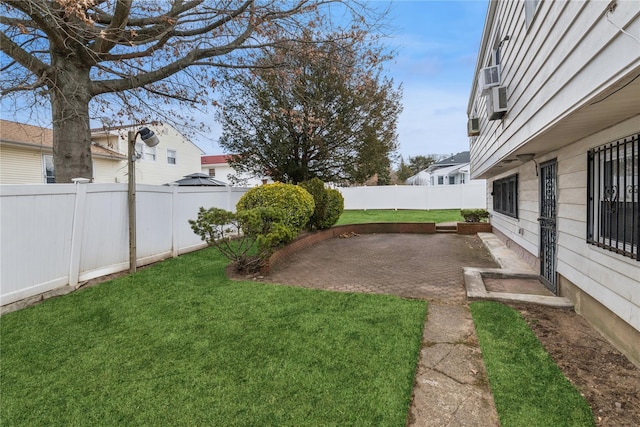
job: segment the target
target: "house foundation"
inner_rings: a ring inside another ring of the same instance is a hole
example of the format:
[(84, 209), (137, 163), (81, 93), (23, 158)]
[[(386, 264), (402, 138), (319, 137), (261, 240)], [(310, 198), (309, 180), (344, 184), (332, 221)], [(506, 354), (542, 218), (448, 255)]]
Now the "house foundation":
[(602, 334), (606, 338), (635, 365), (640, 367), (640, 332), (624, 321), (614, 313), (588, 294), (583, 291), (576, 285), (561, 275), (559, 275), (559, 292), (560, 296), (569, 298), (574, 304), (575, 311), (589, 321), (592, 327)]
[[(567, 298), (574, 304), (574, 310), (588, 321), (592, 327), (599, 332), (634, 364), (640, 368), (640, 332), (623, 320), (613, 312), (588, 294), (575, 284), (560, 274), (558, 274), (558, 296)], [(494, 227), (493, 232), (506, 246), (512, 250), (525, 262), (539, 272), (539, 259)]]

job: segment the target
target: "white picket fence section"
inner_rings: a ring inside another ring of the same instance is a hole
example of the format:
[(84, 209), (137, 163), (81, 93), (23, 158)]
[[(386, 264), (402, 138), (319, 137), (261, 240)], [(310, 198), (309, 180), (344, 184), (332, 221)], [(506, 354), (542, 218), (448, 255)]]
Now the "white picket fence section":
[[(0, 185), (0, 306), (66, 286), (76, 287), (82, 281), (129, 269), (128, 241), (127, 184), (44, 184), (40, 185)], [(232, 187), (177, 187), (137, 185), (137, 266), (144, 265), (205, 247), (205, 243), (191, 230), (187, 220), (196, 218), (199, 207), (216, 207), (233, 211), (238, 200), (249, 189)], [(470, 183), (466, 185), (432, 186), (392, 186), (343, 188), (339, 189), (345, 197), (345, 209), (436, 209), (485, 208), (485, 184)]]
[[(3, 185), (0, 190), (0, 303), (4, 305), (67, 285), (74, 286), (89, 279), (129, 269), (128, 241), (127, 184), (66, 184), (44, 185)], [(207, 245), (189, 228), (188, 219), (196, 219), (199, 206), (235, 210), (236, 202), (248, 189), (228, 187), (175, 187), (139, 185), (137, 189), (137, 265), (143, 265), (201, 248)]]
[(338, 188), (345, 200), (345, 210), (375, 209), (417, 209), (421, 210), (442, 209), (463, 209), (486, 208), (486, 182), (482, 180), (472, 181), (467, 184), (430, 186), (414, 186), (410, 185), (394, 186), (380, 186), (360, 187)]

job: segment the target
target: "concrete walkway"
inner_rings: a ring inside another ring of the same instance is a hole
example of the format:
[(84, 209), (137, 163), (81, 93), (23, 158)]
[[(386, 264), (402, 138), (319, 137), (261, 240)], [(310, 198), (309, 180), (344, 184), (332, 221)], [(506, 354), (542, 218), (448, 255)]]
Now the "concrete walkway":
[(498, 418), (490, 390), (470, 311), (466, 304), (453, 306), (429, 303), (428, 317), (424, 330), (422, 347), (416, 374), (412, 403), (410, 408), (408, 426), (499, 426)]

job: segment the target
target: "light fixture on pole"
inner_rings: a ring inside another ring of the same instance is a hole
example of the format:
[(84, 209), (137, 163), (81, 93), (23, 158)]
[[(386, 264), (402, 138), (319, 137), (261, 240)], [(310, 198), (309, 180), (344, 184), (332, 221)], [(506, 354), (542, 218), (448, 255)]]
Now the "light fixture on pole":
[(136, 193), (135, 170), (135, 162), (138, 157), (135, 150), (136, 137), (139, 135), (144, 143), (149, 147), (154, 147), (160, 142), (158, 138), (152, 131), (145, 127), (142, 127), (136, 132), (132, 130), (128, 131), (128, 189), (129, 243), (129, 253), (130, 273), (136, 273), (137, 252), (136, 239)]

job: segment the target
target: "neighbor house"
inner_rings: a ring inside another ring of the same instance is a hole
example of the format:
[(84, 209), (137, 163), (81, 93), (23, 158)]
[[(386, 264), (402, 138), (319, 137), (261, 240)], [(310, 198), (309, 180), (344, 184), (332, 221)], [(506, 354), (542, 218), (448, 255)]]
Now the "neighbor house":
[(452, 185), (469, 183), (470, 179), (469, 168), (470, 154), (468, 150), (451, 156), (432, 164), (428, 167), (417, 174), (406, 179), (405, 183), (408, 185)]
[(489, 4), (467, 111), (471, 153), (471, 178), (487, 179), (487, 200), (494, 232), (539, 271), (541, 279), (553, 293), (572, 299), (576, 309), (633, 361), (640, 365), (640, 272), (639, 235), (640, 211), (638, 199), (640, 112), (640, 1), (515, 1), (492, 0)]
[[(137, 159), (135, 163), (136, 171), (136, 182), (140, 184), (163, 185), (179, 180), (186, 176), (200, 171), (200, 157), (204, 152), (170, 124), (162, 123), (151, 125), (143, 125), (155, 133), (159, 140), (159, 144), (153, 147), (149, 147), (143, 143), (140, 137), (136, 138), (135, 148)], [(96, 144), (124, 154), (128, 149), (128, 131), (132, 130), (137, 132), (142, 125), (134, 126), (106, 127), (92, 130), (92, 141)], [(127, 166), (126, 159), (116, 172), (109, 176), (102, 176), (96, 172), (95, 182), (127, 182)]]
[(224, 154), (219, 155), (205, 155), (201, 157), (201, 171), (206, 174), (215, 179), (235, 186), (241, 186), (252, 187), (261, 185), (267, 183), (274, 182), (267, 176), (254, 176), (247, 174), (237, 173), (233, 167), (229, 165), (228, 161), (232, 158), (232, 155)]
[[(5, 120), (0, 120), (0, 184), (38, 184), (55, 182), (55, 171), (53, 165), (53, 131), (48, 128)], [(92, 143), (91, 147), (94, 175), (94, 181), (97, 177), (108, 179), (104, 182), (114, 182), (114, 177), (122, 163), (126, 162), (126, 156), (118, 151)], [(111, 177), (110, 181), (107, 177)]]
[(405, 182), (408, 185), (449, 185), (472, 184), (484, 185), (485, 180), (472, 180), (470, 177), (470, 151), (465, 151), (451, 156), (432, 164), (427, 168), (419, 173), (408, 178)]
[[(0, 120), (0, 184), (11, 184), (55, 183), (55, 172), (53, 164), (53, 133), (52, 129), (4, 120)], [(139, 137), (136, 141), (136, 152), (139, 158), (135, 161), (137, 184), (148, 184), (161, 185), (175, 181), (200, 170), (200, 158), (202, 151), (170, 125), (161, 124), (148, 127), (155, 132), (161, 142), (157, 146), (150, 148), (143, 144)], [(93, 166), (93, 182), (100, 183), (127, 182), (127, 127), (105, 129), (93, 129), (91, 136), (91, 147)]]

